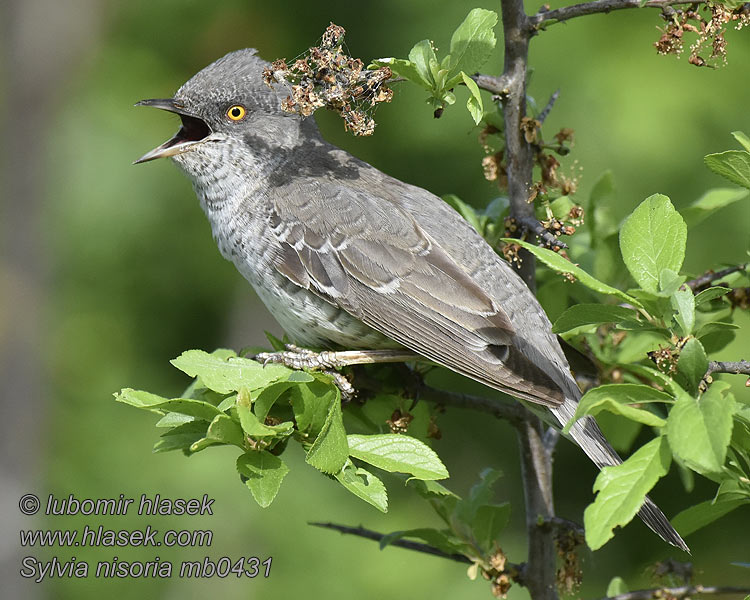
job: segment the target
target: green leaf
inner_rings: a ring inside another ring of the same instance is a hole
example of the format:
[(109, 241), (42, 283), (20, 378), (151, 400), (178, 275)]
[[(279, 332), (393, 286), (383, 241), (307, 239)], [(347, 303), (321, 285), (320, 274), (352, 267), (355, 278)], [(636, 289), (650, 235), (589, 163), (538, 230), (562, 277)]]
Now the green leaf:
[[(450, 65), (449, 69), (452, 76), (462, 71), (471, 74), (476, 73), (484, 64), (489, 57), (496, 44), (494, 29), (498, 20), (498, 15), (493, 11), (476, 8), (471, 10), (465, 19), (453, 33), (450, 45)], [(451, 79), (447, 84), (446, 88), (450, 88), (461, 79), (458, 75), (457, 80)]]
[(683, 219), (676, 211), (667, 197), (656, 193), (642, 202), (625, 221), (620, 232), (620, 247), (625, 264), (632, 276), (645, 291), (657, 293), (659, 286), (659, 278), (662, 270), (669, 269), (678, 274), (684, 259), (687, 234), (687, 228)]
[(482, 100), (480, 91), (475, 81), (468, 76), (462, 70), (460, 74), (467, 88), (469, 89), (470, 95), (467, 101), (467, 107), (476, 125), (478, 125), (482, 120), (484, 112)]
[(431, 90), (435, 90), (435, 79), (433, 75), (433, 66), (437, 64), (437, 59), (431, 42), (427, 38), (415, 44), (409, 53), (408, 58), (416, 70), (420, 79), (428, 83)]
[(675, 319), (681, 330), (681, 335), (685, 337), (690, 335), (693, 331), (695, 324), (695, 302), (694, 295), (691, 289), (684, 285), (683, 289), (679, 289), (672, 294), (671, 299), (671, 303), (676, 312)]
[(480, 478), (478, 482), (474, 484), (470, 490), (468, 497), (459, 501), (456, 505), (454, 515), (458, 519), (471, 527), (475, 520), (481, 506), (490, 504), (494, 493), (494, 483), (503, 475), (500, 470), (485, 468), (480, 473)]
[(613, 529), (618, 526), (623, 526), (632, 520), (642, 506), (646, 495), (660, 478), (667, 473), (671, 462), (669, 447), (663, 435), (643, 446), (620, 465), (603, 468), (595, 481), (594, 490), (598, 492), (594, 502), (585, 509), (584, 520), (586, 542), (592, 550), (598, 549), (613, 537)]
[(317, 380), (309, 384), (295, 387), (291, 390), (290, 398), (298, 431), (314, 438), (318, 436), (324, 425), (328, 416), (330, 407), (338, 399), (338, 391), (331, 383)]
[(395, 75), (402, 77), (428, 90), (432, 90), (432, 81), (424, 78), (413, 63), (409, 60), (392, 58), (383, 58), (373, 61), (376, 66), (388, 66)]
[(410, 474), (418, 479), (427, 480), (445, 479), (449, 476), (447, 470), (435, 452), (424, 443), (407, 435), (391, 434), (379, 434), (375, 435), (347, 435), (349, 455), (389, 472), (398, 472)]
[(598, 325), (604, 323), (615, 323), (636, 318), (636, 313), (631, 309), (614, 305), (600, 304), (576, 304), (565, 311), (555, 322), (552, 328), (552, 333), (564, 333), (583, 326), (590, 325)]
[[(743, 146), (746, 151), (750, 152), (750, 138), (744, 132), (738, 131), (734, 131), (736, 132), (732, 132), (733, 137)], [(738, 5), (741, 5), (745, 2), (739, 2), (738, 0)]]
[(582, 269), (551, 250), (539, 247), (535, 245), (525, 241), (512, 238), (501, 238), (501, 241), (518, 244), (533, 254), (540, 260), (555, 271), (565, 274), (571, 274), (584, 285), (593, 290), (603, 294), (613, 295), (636, 307), (641, 307), (641, 303), (636, 299), (618, 289), (612, 287), (596, 279), (587, 273)]
[(155, 425), (158, 428), (172, 428), (195, 420), (195, 417), (174, 412), (169, 412), (160, 419)]
[(700, 341), (695, 338), (690, 338), (680, 351), (677, 365), (678, 371), (686, 378), (688, 391), (695, 396), (698, 392), (699, 386), (701, 381), (705, 375), (708, 368), (708, 361), (703, 347)]
[(236, 467), (240, 475), (247, 478), (245, 482), (257, 503), (264, 508), (270, 505), (277, 495), (283, 480), (289, 471), (285, 463), (278, 457), (265, 450), (263, 451), (249, 451), (239, 456), (236, 462)]
[(192, 444), (205, 437), (208, 425), (207, 421), (193, 421), (176, 427), (164, 433), (156, 443), (153, 448), (154, 453), (178, 450), (188, 451)]
[(700, 503), (683, 510), (672, 519), (671, 523), (681, 536), (686, 536), (704, 527), (727, 514), (737, 508), (748, 503), (748, 500), (734, 499), (727, 499), (723, 500), (718, 498), (717, 499)]
[(293, 430), (293, 423), (290, 421), (284, 422), (277, 425), (266, 425), (252, 412), (249, 392), (243, 389), (238, 392), (236, 404), (237, 412), (242, 430), (249, 436), (254, 438), (261, 437), (284, 437), (292, 434)]
[(504, 530), (509, 521), (511, 510), (511, 504), (507, 502), (500, 504), (483, 504), (478, 507), (471, 527), (474, 538), (485, 552), (491, 551), (499, 537), (500, 533)]
[(374, 506), (384, 513), (387, 512), (388, 504), (387, 492), (384, 485), (381, 480), (368, 471), (362, 468), (356, 468), (351, 462), (347, 460), (345, 465), (340, 472), (335, 475), (336, 479), (349, 491), (358, 497)]
[(728, 188), (715, 188), (707, 191), (696, 201), (681, 211), (681, 213), (688, 227), (693, 227), (708, 217), (714, 212), (745, 198), (750, 194), (746, 189)]
[(686, 281), (686, 277), (678, 274), (670, 269), (663, 269), (660, 274), (659, 279), (659, 290), (658, 295), (668, 297), (675, 293), (682, 285)]
[(474, 208), (462, 200), (457, 196), (453, 194), (446, 194), (441, 198), (455, 210), (481, 235), (483, 228), (483, 223), (479, 216)]
[(420, 496), (426, 499), (430, 499), (448, 497), (459, 499), (459, 496), (435, 480), (421, 480), (412, 478), (408, 480), (408, 485), (414, 488)]
[(713, 286), (699, 292), (695, 297), (695, 303), (696, 307), (704, 303), (709, 302), (724, 295), (730, 291), (730, 288), (719, 286)]
[(347, 438), (343, 423), (340, 401), (337, 393), (329, 407), (326, 419), (321, 430), (312, 446), (307, 453), (306, 462), (321, 471), (328, 474), (334, 474), (341, 471), (348, 459), (349, 451), (347, 443)]
[(629, 590), (624, 580), (618, 576), (614, 576), (607, 586), (606, 597), (612, 597), (620, 595), (628, 592)]
[(244, 438), (242, 430), (239, 424), (227, 415), (222, 414), (216, 416), (209, 426), (206, 433), (206, 437), (221, 443), (235, 445), (244, 450)]
[(733, 396), (728, 393), (729, 384), (722, 382), (714, 382), (698, 400), (685, 393), (680, 394), (668, 417), (666, 431), (672, 452), (688, 467), (702, 474), (715, 474), (722, 471), (731, 437), (734, 406)]
[(710, 170), (734, 183), (746, 188), (750, 188), (750, 152), (746, 151), (730, 150), (721, 153), (711, 154), (704, 157), (704, 161), (706, 165)]
[(244, 388), (254, 390), (268, 385), (282, 378), (291, 376), (292, 371), (284, 366), (276, 364), (269, 364), (264, 367), (259, 363), (249, 359), (237, 357), (224, 358), (198, 350), (188, 350), (175, 359), (171, 361), (174, 366), (192, 377), (199, 377), (205, 386), (217, 392), (225, 394)]
[(176, 399), (167, 399), (148, 392), (135, 390), (127, 388), (115, 395), (116, 401), (125, 403), (138, 408), (168, 412), (174, 412), (202, 419), (210, 422), (217, 414), (224, 414), (215, 406), (206, 402), (195, 400), (178, 398)]
[(562, 431), (567, 434), (575, 421), (586, 415), (594, 416), (603, 410), (620, 415), (636, 422), (655, 427), (663, 427), (667, 422), (652, 412), (630, 405), (656, 402), (671, 403), (674, 399), (669, 395), (647, 385), (629, 384), (607, 384), (593, 388), (584, 394), (580, 400), (573, 418)]

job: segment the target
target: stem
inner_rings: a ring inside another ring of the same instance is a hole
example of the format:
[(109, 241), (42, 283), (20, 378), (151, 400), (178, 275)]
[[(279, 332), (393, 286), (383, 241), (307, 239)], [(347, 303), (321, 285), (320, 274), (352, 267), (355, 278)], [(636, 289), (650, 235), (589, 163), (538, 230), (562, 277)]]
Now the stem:
[[(428, 554), (467, 564), (472, 564), (472, 561), (467, 557), (461, 554), (450, 554), (430, 545), (409, 540), (399, 539), (389, 543), (390, 546), (394, 546), (414, 551)], [(386, 535), (360, 527), (352, 527), (333, 523), (313, 522), (307, 523), (313, 526), (335, 530), (343, 534), (353, 535), (380, 542)]]
[(692, 280), (687, 281), (686, 284), (689, 288), (695, 292), (698, 289), (707, 286), (716, 281), (736, 272), (744, 271), (748, 268), (748, 263), (732, 266), (716, 272), (711, 270)]
[[(582, 16), (601, 13), (607, 13), (617, 10), (641, 7), (641, 0), (595, 0), (593, 1), (559, 8), (554, 10), (540, 11), (528, 18), (529, 27), (535, 32), (549, 25)], [(643, 6), (649, 8), (658, 8), (662, 9), (669, 6), (681, 4), (704, 4), (704, 1), (688, 2), (681, 0), (649, 0)]]

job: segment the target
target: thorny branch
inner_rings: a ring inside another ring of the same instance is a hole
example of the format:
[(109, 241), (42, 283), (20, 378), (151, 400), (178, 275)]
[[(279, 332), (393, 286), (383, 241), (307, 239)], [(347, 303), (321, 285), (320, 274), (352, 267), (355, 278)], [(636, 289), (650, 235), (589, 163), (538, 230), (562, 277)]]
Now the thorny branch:
[[(447, 553), (433, 546), (423, 543), (402, 539), (391, 541), (389, 545), (444, 558), (458, 562), (472, 564), (472, 561), (467, 557), (461, 554), (455, 554)], [(326, 523), (320, 522), (309, 522), (308, 524), (313, 526), (335, 530), (343, 534), (353, 535), (380, 542), (387, 535), (360, 527), (354, 527), (336, 524), (330, 522)]]
[[(617, 10), (632, 8), (638, 8), (642, 6), (641, 0), (595, 0), (591, 2), (587, 2), (545, 11), (541, 10), (528, 18), (529, 26), (534, 33), (540, 29), (549, 25), (578, 17), (601, 13), (607, 13)], [(702, 0), (687, 2), (683, 0), (648, 0), (643, 6), (650, 8), (663, 8), (674, 5), (705, 4)]]
[(640, 590), (621, 594), (614, 596), (601, 599), (604, 600), (654, 600), (667, 598), (671, 600), (679, 600), (683, 598), (691, 597), (697, 594), (733, 594), (744, 595), (750, 593), (750, 588), (723, 586), (685, 586), (669, 588), (660, 588)]

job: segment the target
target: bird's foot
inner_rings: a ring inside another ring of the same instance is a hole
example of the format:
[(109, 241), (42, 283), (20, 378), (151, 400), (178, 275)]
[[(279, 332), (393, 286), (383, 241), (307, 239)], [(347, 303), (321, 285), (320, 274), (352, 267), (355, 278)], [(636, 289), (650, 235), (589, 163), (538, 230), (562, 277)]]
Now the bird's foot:
[(265, 352), (255, 355), (254, 359), (264, 364), (273, 363), (278, 363), (294, 369), (311, 369), (315, 370), (334, 369), (357, 364), (367, 364), (389, 362), (404, 362), (417, 359), (417, 355), (408, 350), (394, 349), (353, 351), (328, 351), (316, 352), (291, 344), (285, 344), (286, 351), (274, 352)]
[(327, 351), (317, 352), (291, 344), (285, 344), (285, 350), (277, 352), (264, 352), (257, 354), (252, 358), (264, 365), (271, 363), (281, 364), (289, 368), (297, 370), (306, 369), (321, 371), (331, 376), (341, 392), (342, 400), (349, 401), (354, 398), (356, 392), (350, 381), (342, 374), (334, 370), (350, 365), (389, 362), (402, 362), (417, 359), (415, 354), (407, 350), (397, 350)]

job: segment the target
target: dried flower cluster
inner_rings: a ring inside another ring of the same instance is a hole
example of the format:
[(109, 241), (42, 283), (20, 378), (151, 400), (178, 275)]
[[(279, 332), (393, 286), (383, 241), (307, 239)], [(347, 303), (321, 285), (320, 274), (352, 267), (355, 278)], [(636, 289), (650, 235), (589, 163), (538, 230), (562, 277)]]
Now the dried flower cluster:
[(392, 433), (397, 434), (403, 434), (407, 433), (410, 424), (414, 418), (413, 415), (406, 411), (402, 412), (400, 409), (396, 409), (392, 414), (390, 418), (386, 421)]
[[(544, 232), (537, 230), (531, 232), (542, 238), (545, 245), (565, 256), (562, 246), (554, 241), (562, 235), (572, 235), (583, 222), (583, 209), (575, 204), (564, 219), (554, 217), (549, 207), (549, 202), (557, 197), (573, 195), (578, 187), (578, 177), (565, 175), (559, 172), (561, 165), (555, 154), (562, 156), (569, 154), (574, 135), (573, 129), (565, 128), (553, 135), (555, 142), (548, 144), (542, 139), (541, 122), (526, 116), (521, 122), (521, 131), (526, 142), (531, 145), (535, 153), (534, 160), (539, 169), (539, 180), (533, 183), (529, 190), (528, 203), (540, 200), (546, 211), (546, 218), (540, 221), (540, 225)], [(503, 130), (491, 124), (487, 124), (480, 134), (479, 141), (485, 153), (481, 163), (485, 179), (496, 182), (501, 189), (507, 188), (507, 166), (505, 160)], [(505, 237), (517, 237), (527, 229), (526, 225), (517, 223), (515, 219), (507, 218), (505, 222)], [(505, 256), (510, 262), (520, 262), (517, 249), (510, 245), (502, 249)]]
[(302, 57), (289, 64), (282, 59), (276, 61), (263, 72), (264, 82), (270, 87), (278, 83), (290, 84), (291, 94), (282, 103), (282, 110), (307, 117), (319, 108), (325, 107), (338, 113), (344, 121), (345, 129), (359, 136), (372, 135), (376, 123), (368, 113), (379, 103), (392, 101), (393, 92), (386, 84), (393, 74), (387, 66), (372, 70), (365, 69), (362, 61), (351, 57), (343, 49), (344, 28), (331, 23), (323, 35), (319, 46), (313, 47)]
[(738, 30), (750, 24), (750, 2), (732, 10), (719, 3), (705, 4), (701, 10), (711, 14), (703, 16), (695, 4), (684, 10), (666, 7), (661, 15), (668, 23), (661, 31), (662, 35), (654, 45), (660, 55), (672, 54), (679, 56), (685, 47), (683, 38), (686, 31), (698, 35), (697, 39), (690, 47), (689, 64), (713, 67), (726, 64), (727, 59), (726, 40), (724, 36), (727, 24), (734, 21)]

